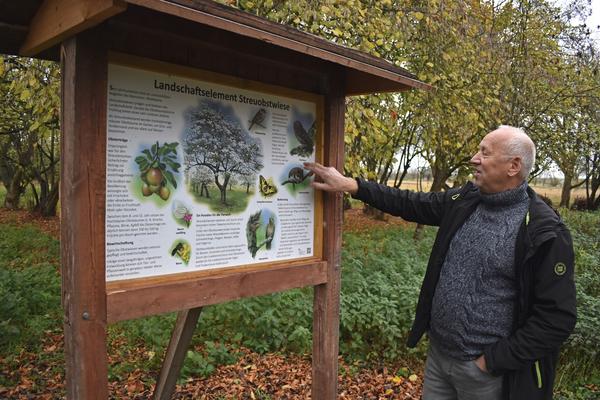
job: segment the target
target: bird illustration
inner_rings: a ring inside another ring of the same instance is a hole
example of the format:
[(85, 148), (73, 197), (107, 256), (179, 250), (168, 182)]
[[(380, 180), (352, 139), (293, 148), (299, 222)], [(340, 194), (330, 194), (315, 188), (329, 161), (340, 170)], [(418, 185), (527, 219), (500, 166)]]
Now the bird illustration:
[(265, 233), (266, 239), (266, 249), (269, 250), (271, 249), (271, 245), (275, 232), (275, 219), (273, 215), (269, 216), (269, 221), (266, 227), (266, 235)]
[(262, 108), (260, 108), (255, 114), (253, 118), (247, 122), (251, 123), (250, 124), (248, 130), (252, 129), (254, 125), (258, 125), (264, 129), (266, 128), (263, 124), (264, 121), (266, 116), (266, 109)]
[(288, 178), (286, 181), (282, 182), (282, 185), (287, 185), (285, 184), (291, 183), (295, 189), (295, 185), (303, 182), (309, 177), (313, 175), (313, 172), (304, 173), (304, 169), (300, 167), (295, 167), (291, 169), (290, 170), (288, 174)]
[(300, 145), (292, 149), (290, 152), (291, 155), (298, 155), (304, 157), (308, 157), (313, 153), (314, 147), (314, 141), (316, 130), (316, 123), (314, 121), (307, 133), (304, 127), (300, 121), (296, 120), (293, 125), (294, 133), (296, 138), (300, 144)]
[(247, 223), (246, 231), (248, 244), (248, 249), (254, 259), (258, 250), (257, 241), (257, 231), (260, 226), (260, 221), (261, 209), (258, 212), (250, 216)]

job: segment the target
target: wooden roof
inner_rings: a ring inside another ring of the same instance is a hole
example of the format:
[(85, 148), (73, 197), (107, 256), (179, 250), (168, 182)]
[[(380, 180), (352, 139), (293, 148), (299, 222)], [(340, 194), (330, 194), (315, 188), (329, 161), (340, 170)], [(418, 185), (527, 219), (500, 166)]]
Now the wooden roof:
[(12, 0), (0, 0), (0, 53), (26, 55), (54, 59), (58, 59), (58, 44), (66, 38), (100, 23), (120, 13), (127, 13), (127, 3), (247, 37), (318, 59), (342, 66), (346, 69), (347, 82), (346, 91), (348, 95), (378, 92), (392, 92), (413, 88), (430, 89), (430, 86), (416, 79), (411, 73), (384, 60), (359, 51), (335, 44), (317, 36), (208, 0)]
[(38, 8), (39, 8), (43, 0), (22, 0), (18, 1), (10, 0), (0, 0), (0, 53), (9, 54), (19, 54), (19, 50), (27, 35), (30, 23)]

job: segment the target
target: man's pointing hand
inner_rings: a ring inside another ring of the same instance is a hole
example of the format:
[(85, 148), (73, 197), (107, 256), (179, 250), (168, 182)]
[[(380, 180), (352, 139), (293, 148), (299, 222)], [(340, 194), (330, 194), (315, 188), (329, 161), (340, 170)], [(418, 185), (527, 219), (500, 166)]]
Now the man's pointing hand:
[(326, 167), (318, 163), (304, 162), (304, 168), (312, 172), (321, 180), (320, 182), (314, 181), (310, 184), (313, 188), (329, 192), (347, 192), (352, 195), (356, 194), (358, 190), (358, 185), (355, 179), (343, 176), (339, 171), (332, 167)]

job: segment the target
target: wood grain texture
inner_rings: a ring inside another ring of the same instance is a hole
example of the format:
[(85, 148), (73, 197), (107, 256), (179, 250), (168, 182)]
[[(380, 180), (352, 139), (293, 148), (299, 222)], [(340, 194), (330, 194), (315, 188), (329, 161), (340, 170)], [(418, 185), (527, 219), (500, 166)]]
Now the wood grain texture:
[[(164, 62), (196, 68), (245, 80), (262, 82), (264, 84), (276, 85), (305, 92), (324, 93), (328, 85), (323, 69), (327, 67), (327, 63), (307, 57), (289, 50), (200, 24), (167, 15), (162, 15), (147, 9), (131, 6), (127, 13), (119, 15), (108, 22), (111, 34), (111, 48), (116, 52), (129, 54)], [(156, 21), (150, 28), (147, 24), (148, 20)]]
[(153, 397), (154, 400), (167, 400), (171, 399), (173, 393), (188, 349), (202, 309), (203, 308), (200, 307), (191, 309), (180, 311), (177, 318), (173, 332), (171, 337), (156, 385)]
[(94, 32), (86, 32), (64, 42), (61, 49), (62, 89), (61, 124), (62, 129), (61, 152), (61, 245), (62, 299), (64, 318), (67, 399), (104, 399), (108, 398), (107, 385), (106, 319), (104, 218), (105, 199), (106, 103), (107, 66), (107, 53)]
[(20, 49), (20, 56), (32, 56), (59, 43), (69, 37), (92, 27), (113, 16), (126, 10), (127, 4), (120, 0), (44, 0), (30, 24), (27, 36)]
[[(384, 60), (374, 57), (362, 52), (337, 45), (317, 36), (303, 32), (282, 24), (278, 24), (256, 16), (207, 0), (125, 0), (129, 3), (137, 5), (223, 30), (228, 31), (260, 41), (343, 66), (347, 70), (355, 70), (368, 74), (372, 80), (381, 80), (387, 83), (378, 86), (388, 87), (388, 91), (398, 91), (412, 88), (431, 89), (431, 86), (420, 81), (407, 71)], [(345, 87), (348, 93), (353, 93), (352, 87), (353, 81), (345, 81)]]
[[(314, 291), (313, 320), (312, 398), (316, 400), (333, 400), (337, 398), (337, 384), (339, 341), (339, 326), (341, 275), (342, 211), (343, 193), (325, 193), (324, 198), (324, 241), (323, 245), (324, 259), (328, 264), (326, 283), (316, 286)], [(325, 165), (334, 167), (343, 172), (344, 146), (344, 117), (345, 113), (344, 70), (332, 71), (331, 92), (325, 97)]]
[(301, 287), (321, 284), (327, 281), (327, 263), (320, 261), (306, 264), (294, 264), (250, 271), (237, 272), (229, 275), (219, 275), (174, 281), (123, 289), (109, 289), (107, 295), (109, 323), (151, 315), (215, 304), (247, 297), (262, 295)]
[(183, 77), (237, 88), (301, 100), (314, 103), (319, 114), (319, 108), (323, 108), (323, 96), (304, 91), (295, 90), (285, 86), (282, 84), (290, 81), (282, 81), (280, 85), (272, 85), (257, 81), (246, 79), (242, 79), (231, 75), (227, 75), (185, 65), (171, 63), (143, 57), (139, 57), (128, 54), (113, 52), (109, 52), (109, 62), (115, 64), (132, 67), (138, 69)]

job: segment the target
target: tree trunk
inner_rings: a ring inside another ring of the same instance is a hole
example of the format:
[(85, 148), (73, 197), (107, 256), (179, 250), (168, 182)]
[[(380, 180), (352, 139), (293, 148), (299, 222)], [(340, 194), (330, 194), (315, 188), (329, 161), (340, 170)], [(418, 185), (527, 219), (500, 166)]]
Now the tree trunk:
[(200, 196), (201, 198), (204, 194), (205, 192), (206, 196), (204, 197), (209, 198), (210, 198), (210, 195), (208, 190), (207, 185), (206, 183), (201, 183), (200, 192)]
[[(600, 187), (600, 172), (596, 172), (592, 171), (591, 184), (591, 192), (588, 199), (590, 207), (589, 209), (591, 210), (595, 210), (598, 208), (598, 204), (600, 204), (600, 196), (596, 199), (596, 194), (598, 190)], [(594, 175), (594, 173), (596, 173), (599, 175)]]
[(56, 215), (56, 210), (59, 197), (59, 193), (58, 186), (54, 186), (51, 190), (48, 191), (47, 195), (40, 197), (40, 203), (38, 207), (40, 214), (44, 217), (50, 217)]
[(223, 184), (220, 183), (217, 176), (215, 176), (215, 182), (220, 191), (220, 198), (221, 202), (223, 205), (227, 205), (226, 198), (227, 187), (229, 182), (229, 177), (227, 173), (224, 178), (224, 180)]
[[(430, 192), (437, 192), (442, 191), (446, 184), (446, 181), (450, 175), (447, 171), (438, 169), (432, 167), (433, 180), (431, 188), (430, 187)], [(417, 224), (413, 237), (414, 240), (421, 240), (423, 236), (424, 226), (421, 224)]]
[(432, 185), (430, 189), (431, 192), (438, 192), (443, 190), (446, 184), (446, 180), (448, 179), (449, 174), (444, 172), (444, 173), (434, 173)]
[(246, 183), (246, 194), (249, 194), (249, 190), (250, 184), (248, 183)]
[(345, 193), (343, 197), (343, 209), (344, 211), (348, 210), (352, 208), (350, 200), (350, 196), (349, 195)]
[(384, 212), (364, 203), (363, 209), (363, 213), (377, 220), (383, 221), (387, 221), (387, 217), (385, 213)]
[(567, 207), (569, 206), (571, 190), (571, 185), (572, 179), (573, 177), (571, 173), (567, 173), (564, 177), (559, 207)]
[(23, 174), (21, 171), (17, 171), (11, 178), (9, 182), (5, 182), (6, 189), (7, 191), (4, 202), (4, 207), (8, 209), (18, 209), (21, 197), (24, 193), (25, 187), (22, 183)]

